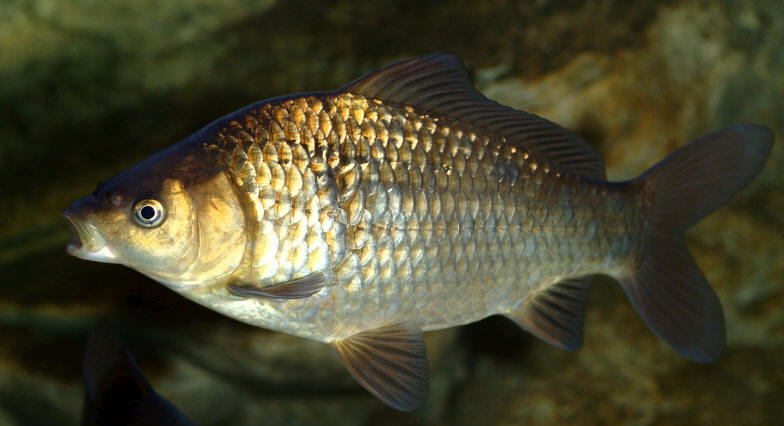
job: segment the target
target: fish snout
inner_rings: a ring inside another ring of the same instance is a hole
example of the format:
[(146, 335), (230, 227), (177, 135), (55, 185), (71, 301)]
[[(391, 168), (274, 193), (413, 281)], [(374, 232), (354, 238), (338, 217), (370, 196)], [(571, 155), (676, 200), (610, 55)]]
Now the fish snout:
[(73, 256), (88, 260), (113, 263), (115, 262), (115, 256), (107, 246), (106, 242), (92, 221), (89, 207), (91, 203), (93, 196), (88, 196), (74, 202), (66, 209), (61, 212), (73, 233), (71, 241), (67, 245), (66, 251)]
[(63, 215), (71, 230), (72, 234), (72, 238), (67, 246), (67, 252), (70, 254), (74, 254), (71, 252), (80, 250), (82, 248), (82, 244), (81, 235), (84, 233), (79, 231), (80, 227), (75, 220), (72, 212), (70, 208), (62, 211), (62, 215)]

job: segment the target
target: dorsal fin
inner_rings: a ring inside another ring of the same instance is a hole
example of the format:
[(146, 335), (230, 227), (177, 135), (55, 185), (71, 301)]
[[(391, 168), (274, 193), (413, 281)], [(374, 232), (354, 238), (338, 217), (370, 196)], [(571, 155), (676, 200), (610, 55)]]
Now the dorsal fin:
[(459, 58), (453, 55), (435, 54), (414, 58), (393, 64), (367, 74), (339, 89), (338, 93), (351, 93), (413, 107), (439, 115), (466, 122), (505, 137), (509, 142), (528, 149), (536, 156), (559, 167), (591, 178), (605, 180), (604, 164), (597, 151), (589, 144), (558, 125), (535, 115), (505, 107), (487, 98), (476, 90), (468, 79), (467, 73)]

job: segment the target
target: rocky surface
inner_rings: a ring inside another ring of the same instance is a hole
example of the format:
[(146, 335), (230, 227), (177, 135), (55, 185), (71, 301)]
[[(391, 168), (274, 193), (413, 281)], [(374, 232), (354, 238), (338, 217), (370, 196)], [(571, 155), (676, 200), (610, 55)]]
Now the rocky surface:
[[(782, 424), (780, 401), (784, 399), (784, 219), (784, 151), (781, 138), (784, 128), (784, 7), (767, 2), (558, 2), (546, 0), (511, 6), (501, 1), (409, 2), (338, 2), (207, 0), (168, 2), (13, 0), (0, 4), (0, 302), (0, 425), (77, 424), (82, 404), (81, 358), (87, 332), (99, 321), (117, 327), (153, 385), (198, 424), (618, 424)], [(702, 366), (681, 358), (649, 332), (614, 282), (597, 281), (587, 303), (584, 347), (571, 355), (546, 345), (499, 318), (427, 335), (432, 374), (430, 398), (411, 414), (392, 412), (356, 385), (327, 346), (245, 326), (193, 304), (127, 268), (70, 259), (62, 250), (70, 235), (58, 212), (101, 180), (222, 115), (258, 99), (292, 92), (335, 88), (370, 69), (395, 60), (435, 51), (461, 54), (479, 88), (492, 99), (547, 117), (577, 132), (603, 152), (611, 179), (631, 178), (668, 153), (700, 135), (740, 121), (771, 126), (778, 139), (766, 168), (747, 190), (687, 233), (688, 246), (723, 302), (729, 346), (719, 362)]]

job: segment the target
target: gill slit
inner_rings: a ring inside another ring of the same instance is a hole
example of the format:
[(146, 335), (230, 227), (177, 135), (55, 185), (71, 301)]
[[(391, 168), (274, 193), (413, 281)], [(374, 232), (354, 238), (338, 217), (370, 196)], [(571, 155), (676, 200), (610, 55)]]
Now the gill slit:
[(226, 284), (239, 280), (243, 276), (252, 270), (252, 265), (253, 253), (255, 249), (255, 243), (260, 217), (254, 218), (254, 206), (249, 194), (242, 191), (242, 186), (236, 184), (235, 180), (230, 170), (227, 168), (222, 171), (225, 175), (233, 194), (239, 202), (242, 213), (245, 226), (246, 240), (242, 258), (234, 270), (221, 276), (220, 278), (230, 277), (229, 280), (221, 279), (204, 286), (204, 293), (220, 289), (224, 289)]

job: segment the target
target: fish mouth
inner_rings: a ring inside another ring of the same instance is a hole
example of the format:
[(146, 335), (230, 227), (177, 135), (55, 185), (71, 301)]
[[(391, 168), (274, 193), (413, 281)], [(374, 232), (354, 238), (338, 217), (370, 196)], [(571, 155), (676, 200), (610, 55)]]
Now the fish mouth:
[(68, 244), (66, 250), (70, 253), (82, 249), (82, 242), (80, 236), (79, 227), (69, 215), (65, 212), (63, 212), (63, 216), (64, 216), (71, 230), (72, 234), (72, 239)]
[(116, 263), (116, 257), (96, 228), (90, 221), (84, 221), (74, 216), (70, 210), (67, 210), (62, 213), (72, 231), (72, 238), (66, 248), (67, 253), (71, 255), (82, 259), (101, 262), (112, 263)]

